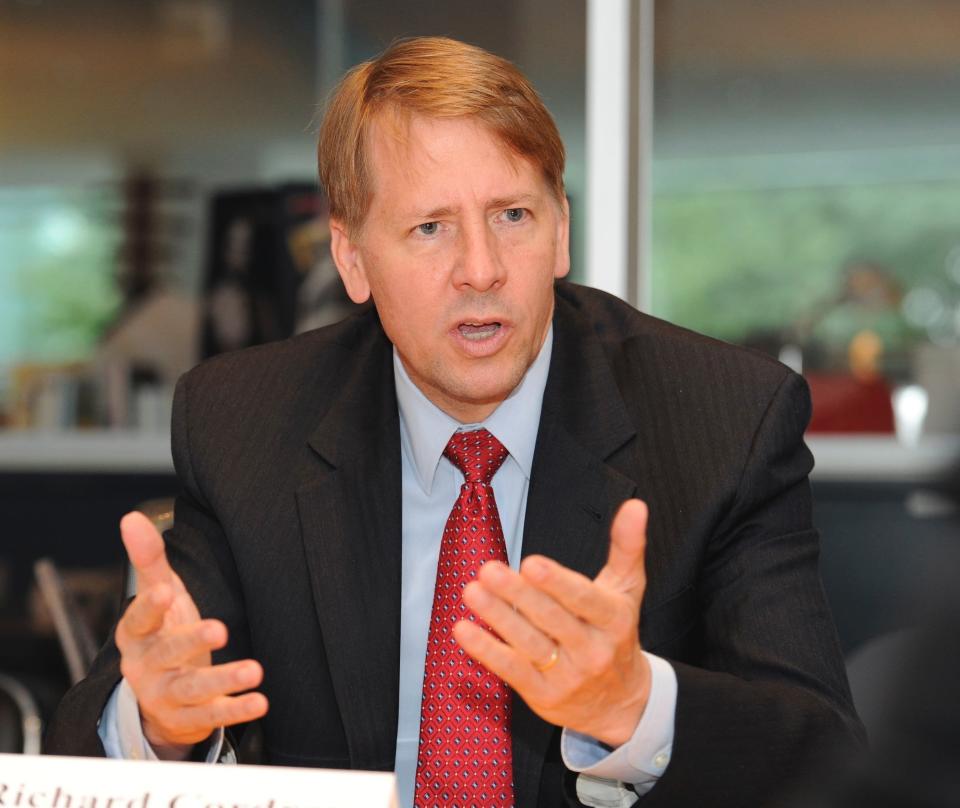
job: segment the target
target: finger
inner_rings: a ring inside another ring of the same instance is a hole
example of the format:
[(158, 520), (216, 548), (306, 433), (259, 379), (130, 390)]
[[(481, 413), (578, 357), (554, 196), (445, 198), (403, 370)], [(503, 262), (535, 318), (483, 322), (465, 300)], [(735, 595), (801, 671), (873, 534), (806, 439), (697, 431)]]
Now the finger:
[(527, 658), (497, 639), (477, 624), (462, 620), (455, 624), (453, 631), (455, 639), (465, 652), (491, 672), (502, 679), (522, 695), (543, 684), (542, 677)]
[[(507, 602), (511, 610), (515, 607), (529, 623), (544, 634), (571, 649), (582, 646), (590, 640), (588, 630), (575, 614), (556, 599), (533, 584), (520, 574), (501, 563), (493, 562), (483, 565), (476, 580), (493, 595)], [(537, 659), (542, 660), (552, 652), (552, 645), (545, 655), (537, 655)]]
[(227, 641), (227, 629), (220, 620), (210, 619), (196, 623), (169, 629), (149, 647), (143, 657), (143, 665), (147, 668), (155, 670), (171, 670), (188, 663), (198, 656), (223, 647)]
[(634, 595), (638, 603), (642, 597), (646, 582), (644, 564), (648, 510), (646, 504), (640, 500), (632, 499), (623, 503), (614, 518), (611, 528), (610, 548), (607, 563), (596, 578), (597, 583)]
[(135, 511), (125, 515), (120, 522), (121, 535), (129, 560), (137, 572), (139, 588), (148, 587), (159, 583), (174, 584), (176, 577), (167, 560), (163, 539), (155, 527), (144, 514)]
[(476, 616), (494, 630), (501, 640), (524, 655), (535, 664), (550, 658), (556, 646), (555, 642), (535, 627), (511, 605), (485, 588), (480, 582), (474, 581), (467, 585), (463, 592), (463, 600)]
[(197, 669), (193, 669), (176, 676), (169, 684), (169, 695), (175, 701), (185, 705), (196, 705), (205, 703), (221, 696), (238, 693), (258, 686), (262, 682), (263, 670), (259, 663), (248, 659)]
[(163, 624), (165, 614), (170, 606), (173, 598), (172, 588), (165, 584), (157, 584), (137, 595), (126, 610), (118, 626), (118, 642), (124, 633), (133, 638), (143, 638), (158, 630)]
[(182, 733), (196, 728), (203, 728), (207, 733), (221, 726), (229, 726), (255, 720), (264, 716), (269, 708), (267, 698), (261, 693), (256, 692), (235, 696), (220, 696), (205, 704), (181, 708), (177, 713), (174, 727)]
[[(551, 559), (541, 556), (530, 556), (522, 562), (520, 575), (545, 596), (555, 601), (561, 609), (575, 616), (586, 623), (599, 629), (605, 628), (618, 617), (623, 605), (622, 593), (615, 592), (598, 585), (582, 574), (564, 567)], [(576, 640), (582, 644), (588, 640), (585, 636)]]

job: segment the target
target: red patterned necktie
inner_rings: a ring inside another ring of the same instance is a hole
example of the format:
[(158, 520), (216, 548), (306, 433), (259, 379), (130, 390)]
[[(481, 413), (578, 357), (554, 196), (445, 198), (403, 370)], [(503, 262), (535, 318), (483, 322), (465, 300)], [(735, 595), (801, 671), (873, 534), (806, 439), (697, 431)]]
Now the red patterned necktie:
[(473, 579), (484, 562), (494, 559), (507, 563), (502, 528), (490, 482), (508, 454), (502, 444), (485, 429), (453, 434), (443, 453), (467, 478), (447, 520), (442, 539), (428, 637), (421, 716), (414, 808), (467, 808), (471, 806), (506, 808), (513, 805), (510, 694), (504, 682), (464, 653), (454, 639), (452, 628), (462, 618), (474, 619), (460, 599), (464, 585)]

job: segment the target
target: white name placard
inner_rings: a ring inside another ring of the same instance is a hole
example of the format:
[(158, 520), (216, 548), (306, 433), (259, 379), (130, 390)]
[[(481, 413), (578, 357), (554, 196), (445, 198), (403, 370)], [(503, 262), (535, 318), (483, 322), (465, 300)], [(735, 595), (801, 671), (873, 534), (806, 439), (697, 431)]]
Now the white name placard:
[(112, 760), (89, 758), (0, 754), (0, 808), (396, 808), (395, 779), (392, 773), (254, 766)]

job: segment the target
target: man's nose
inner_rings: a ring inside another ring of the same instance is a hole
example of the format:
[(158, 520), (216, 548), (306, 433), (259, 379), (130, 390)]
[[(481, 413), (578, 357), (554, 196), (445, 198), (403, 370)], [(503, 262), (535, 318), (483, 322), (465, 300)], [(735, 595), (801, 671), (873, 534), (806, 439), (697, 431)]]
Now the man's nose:
[(476, 291), (486, 291), (492, 288), (498, 288), (505, 281), (505, 272), (495, 235), (486, 228), (478, 228), (463, 231), (459, 254), (453, 277), (454, 284), (458, 287), (468, 287)]

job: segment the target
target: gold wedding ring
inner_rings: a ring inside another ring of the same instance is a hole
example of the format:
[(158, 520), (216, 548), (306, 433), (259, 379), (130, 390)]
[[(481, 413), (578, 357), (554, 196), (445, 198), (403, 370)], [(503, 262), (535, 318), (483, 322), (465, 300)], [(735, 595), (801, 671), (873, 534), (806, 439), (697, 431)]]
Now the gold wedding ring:
[(534, 666), (540, 673), (544, 673), (553, 667), (557, 663), (559, 656), (558, 647), (554, 646), (553, 650), (549, 659), (544, 663), (533, 662)]

